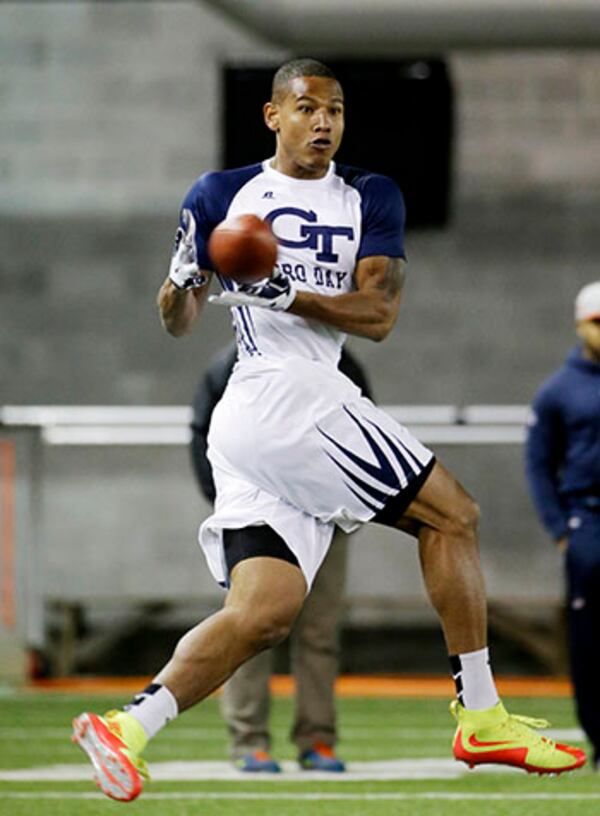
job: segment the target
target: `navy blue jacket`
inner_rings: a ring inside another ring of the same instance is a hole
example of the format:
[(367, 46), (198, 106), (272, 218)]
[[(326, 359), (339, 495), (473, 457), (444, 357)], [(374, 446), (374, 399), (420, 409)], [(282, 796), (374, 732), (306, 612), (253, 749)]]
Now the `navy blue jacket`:
[(534, 399), (526, 444), (526, 473), (534, 504), (545, 526), (556, 540), (567, 534), (568, 504), (579, 496), (600, 494), (600, 364), (583, 358), (581, 346), (571, 352), (563, 366), (542, 384)]

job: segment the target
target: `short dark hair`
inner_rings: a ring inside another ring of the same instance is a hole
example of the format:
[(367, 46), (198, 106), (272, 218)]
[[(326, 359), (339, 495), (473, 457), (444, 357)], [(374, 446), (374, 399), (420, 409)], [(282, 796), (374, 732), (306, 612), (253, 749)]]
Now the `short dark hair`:
[(310, 58), (295, 58), (282, 64), (276, 72), (273, 78), (272, 87), (272, 100), (282, 96), (286, 87), (290, 81), (296, 78), (312, 76), (329, 78), (337, 82), (337, 78), (331, 69), (323, 63), (317, 60)]

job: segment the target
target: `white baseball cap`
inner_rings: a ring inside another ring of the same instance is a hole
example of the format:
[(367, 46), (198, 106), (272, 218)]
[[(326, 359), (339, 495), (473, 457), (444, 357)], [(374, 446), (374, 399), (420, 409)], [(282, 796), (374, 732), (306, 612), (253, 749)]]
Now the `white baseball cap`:
[(583, 287), (578, 294), (575, 301), (575, 317), (576, 321), (583, 321), (587, 320), (600, 319), (600, 280), (589, 284)]

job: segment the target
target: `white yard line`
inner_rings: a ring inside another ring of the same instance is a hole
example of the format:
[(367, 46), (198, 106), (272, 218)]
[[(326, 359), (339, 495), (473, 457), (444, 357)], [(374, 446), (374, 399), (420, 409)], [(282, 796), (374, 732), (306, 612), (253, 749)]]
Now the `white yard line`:
[[(234, 768), (229, 762), (217, 761), (158, 762), (150, 764), (150, 773), (154, 781), (192, 781), (295, 782), (324, 781), (332, 782), (391, 781), (417, 779), (456, 779), (468, 774), (492, 773), (497, 774), (519, 774), (523, 772), (518, 769), (502, 766), (490, 766), (470, 770), (463, 764), (451, 759), (402, 759), (397, 760), (348, 763), (348, 771), (337, 774), (324, 772), (300, 770), (294, 761), (283, 761), (282, 772), (274, 774), (256, 773), (244, 773)], [(92, 770), (90, 765), (57, 764), (53, 766), (0, 771), (0, 782), (70, 781), (86, 781), (92, 779)]]
[[(319, 793), (283, 792), (279, 793), (225, 792), (188, 792), (142, 793), (143, 800), (262, 800), (349, 801), (377, 801), (443, 800), (458, 801), (468, 800), (535, 801), (545, 801), (549, 800), (572, 801), (600, 800), (600, 793), (465, 793), (437, 791), (439, 792), (404, 793), (400, 792), (378, 793), (365, 793), (323, 792)], [(49, 799), (61, 800), (70, 799), (106, 799), (101, 793), (43, 791), (37, 792), (12, 792), (2, 791), (3, 799), (26, 799), (30, 800)]]
[[(24, 741), (35, 739), (68, 739), (71, 732), (70, 727), (37, 727), (33, 726), (18, 726), (0, 727), (0, 739)], [(452, 738), (453, 728), (426, 728), (399, 728), (384, 725), (377, 725), (377, 740), (408, 739), (419, 740)], [(166, 731), (162, 739), (176, 742), (193, 741), (206, 742), (216, 740), (222, 741), (226, 736), (225, 727), (209, 727), (203, 728), (189, 727)], [(564, 741), (583, 741), (585, 736), (582, 730), (577, 728), (565, 728), (563, 729), (549, 729), (541, 732), (554, 739)], [(356, 740), (373, 740), (373, 726), (368, 726), (342, 727), (342, 737), (345, 741)], [(272, 729), (274, 734), (287, 735), (289, 729), (281, 727)]]

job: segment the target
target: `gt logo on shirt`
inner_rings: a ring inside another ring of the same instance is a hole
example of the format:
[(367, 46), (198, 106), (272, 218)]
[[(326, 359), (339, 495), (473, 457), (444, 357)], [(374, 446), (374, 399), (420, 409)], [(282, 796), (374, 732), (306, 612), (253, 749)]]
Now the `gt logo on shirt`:
[[(352, 241), (354, 237), (354, 228), (341, 226), (335, 227), (317, 225), (317, 213), (292, 207), (283, 207), (272, 211), (265, 215), (265, 219), (269, 222), (278, 241), (284, 247), (292, 248), (317, 250), (315, 259), (321, 262), (336, 262), (340, 256), (332, 251), (334, 238), (344, 238)], [(275, 221), (282, 216), (290, 216), (301, 220), (299, 235), (302, 240), (296, 240), (280, 237), (275, 228)]]

